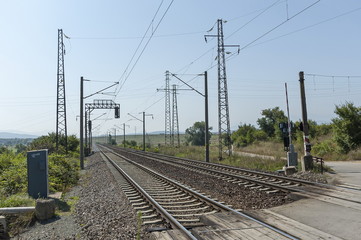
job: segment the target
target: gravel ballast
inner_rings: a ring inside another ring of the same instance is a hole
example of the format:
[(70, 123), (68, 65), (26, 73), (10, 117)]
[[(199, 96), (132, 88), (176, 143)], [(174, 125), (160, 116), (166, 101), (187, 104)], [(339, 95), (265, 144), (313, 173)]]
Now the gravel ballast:
[[(98, 152), (87, 158), (87, 163), (79, 185), (65, 195), (68, 197), (75, 196), (80, 199), (76, 204), (75, 211), (70, 214), (56, 216), (56, 217), (46, 221), (38, 222), (23, 233), (13, 238), (21, 240), (34, 239), (132, 239), (136, 239), (137, 233), (137, 224), (136, 215), (123, 192), (114, 178), (106, 164), (102, 159)], [(141, 239), (147, 239), (146, 233), (141, 232)]]
[(234, 209), (250, 210), (268, 208), (282, 205), (293, 201), (286, 193), (280, 192), (271, 194), (267, 194), (266, 192), (248, 188), (241, 185), (234, 184), (211, 176), (170, 165), (165, 163), (156, 161), (133, 155), (129, 153), (122, 152), (123, 155), (166, 176), (188, 185), (205, 193), (213, 198), (216, 198), (220, 201), (224, 202), (228, 205), (232, 205)]

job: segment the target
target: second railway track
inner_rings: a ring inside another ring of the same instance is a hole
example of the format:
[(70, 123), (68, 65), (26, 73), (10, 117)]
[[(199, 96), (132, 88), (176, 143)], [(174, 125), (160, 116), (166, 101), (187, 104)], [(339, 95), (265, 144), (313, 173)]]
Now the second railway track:
[[(268, 239), (298, 239), (282, 231), (239, 211), (233, 209), (229, 206), (214, 200), (207, 196), (191, 188), (169, 178), (161, 175), (150, 169), (134, 162), (108, 148), (100, 147), (104, 150), (103, 154), (122, 175), (127, 180), (122, 182), (122, 188), (127, 195), (135, 210), (142, 211), (143, 224), (150, 224), (152, 229), (165, 229), (170, 228), (177, 229), (182, 236), (178, 239), (208, 239), (206, 238), (199, 238), (199, 233), (192, 233), (186, 230), (206, 225), (201, 220), (202, 217), (218, 213), (226, 212), (234, 214), (250, 224), (247, 231), (252, 228), (253, 234), (257, 233), (260, 236), (272, 236)], [(132, 174), (132, 176), (128, 175), (122, 168), (126, 167)], [(247, 236), (248, 232), (237, 232), (236, 234)]]
[(310, 197), (342, 205), (347, 204), (351, 207), (356, 209), (361, 210), (361, 203), (360, 198), (361, 192), (359, 189), (355, 189), (335, 186), (322, 183), (318, 183), (300, 179), (286, 177), (273, 174), (256, 171), (218, 164), (212, 163), (207, 163), (199, 161), (169, 156), (148, 152), (137, 151), (128, 149), (116, 148), (112, 147), (113, 150), (124, 154), (133, 154), (134, 156), (138, 156), (176, 166), (182, 168), (213, 176), (213, 177), (247, 187), (252, 189), (266, 192), (270, 194), (280, 192), (291, 193), (295, 197)]

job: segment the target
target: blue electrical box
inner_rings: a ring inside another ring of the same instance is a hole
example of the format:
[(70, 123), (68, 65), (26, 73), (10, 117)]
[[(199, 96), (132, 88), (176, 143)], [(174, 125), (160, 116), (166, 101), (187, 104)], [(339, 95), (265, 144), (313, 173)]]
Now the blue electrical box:
[(27, 161), (28, 183), (28, 195), (36, 199), (39, 198), (47, 198), (49, 190), (48, 183), (48, 150), (47, 149), (41, 150), (27, 152)]

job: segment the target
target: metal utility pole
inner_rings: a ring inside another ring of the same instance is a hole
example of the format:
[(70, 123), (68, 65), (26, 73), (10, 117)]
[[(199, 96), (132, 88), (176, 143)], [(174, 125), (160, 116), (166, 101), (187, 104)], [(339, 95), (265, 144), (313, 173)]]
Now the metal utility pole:
[(287, 83), (285, 83), (286, 102), (287, 108), (288, 126), (288, 132), (289, 146), (289, 150), (287, 153), (287, 166), (290, 167), (297, 167), (298, 163), (298, 156), (297, 152), (294, 151), (294, 147), (292, 143), (292, 128), (291, 124), (289, 108), (288, 95)]
[(207, 42), (207, 37), (217, 37), (218, 41), (218, 58), (217, 56), (218, 62), (218, 119), (219, 127), (218, 125), (219, 133), (219, 160), (223, 159), (223, 147), (227, 147), (228, 155), (231, 155), (230, 123), (229, 112), (228, 96), (227, 79), (226, 73), (225, 54), (225, 47), (238, 47), (239, 50), (239, 45), (224, 45), (223, 22), (222, 18), (217, 20), (218, 34), (216, 35), (205, 35), (205, 39)]
[(80, 82), (80, 168), (83, 169), (84, 169), (84, 141), (83, 139), (84, 135), (83, 131), (84, 129), (84, 122), (83, 115), (84, 117), (83, 96), (83, 81), (84, 81), (83, 77), (81, 77)]
[(145, 151), (145, 112), (141, 112), (143, 113), (143, 151)]
[(157, 91), (164, 91), (165, 93), (165, 132), (164, 130), (165, 138), (165, 145), (171, 145), (171, 135), (172, 123), (171, 116), (170, 97), (170, 90), (169, 83), (170, 79), (169, 77), (170, 73), (168, 70), (166, 71), (165, 88), (163, 89), (157, 89)]
[(208, 82), (207, 71), (205, 71), (204, 74), (204, 83), (205, 91), (204, 95), (205, 99), (205, 150), (205, 161), (208, 162), (209, 162), (209, 126), (208, 109)]
[(62, 29), (58, 29), (58, 57), (57, 80), (57, 111), (56, 134), (56, 150), (58, 150), (60, 142), (60, 137), (65, 137), (65, 149), (67, 154), (68, 149), (67, 142), (67, 131), (66, 110), (65, 85), (64, 58), (65, 50), (63, 42), (63, 33)]
[[(118, 81), (113, 84), (94, 93), (87, 96), (84, 96), (84, 81), (91, 81), (81, 77), (80, 80), (80, 165), (81, 169), (84, 169), (84, 117), (84, 99), (85, 99), (94, 95), (99, 94), (104, 91), (120, 83)], [(100, 101), (100, 107), (97, 108), (102, 109), (107, 109), (118, 108), (119, 110), (119, 104), (113, 104), (113, 101), (111, 101), (111, 107), (107, 106), (109, 105), (107, 100), (102, 101), (103, 100), (98, 100), (99, 103)], [(89, 117), (92, 110), (90, 107), (86, 112), (85, 116), (89, 113)], [(89, 107), (93, 106), (90, 103)], [(104, 102), (105, 101), (105, 104), (101, 104)], [(88, 124), (86, 120), (86, 125)], [(86, 131), (86, 135), (88, 134)]]
[(217, 22), (218, 24), (218, 107), (219, 129), (219, 158), (222, 159), (223, 145), (225, 145), (228, 149), (229, 156), (231, 152), (230, 131), (229, 108), (228, 101), (227, 77), (226, 76), (225, 53), (224, 46), (223, 25), (223, 21), (219, 18)]
[(139, 121), (143, 123), (143, 151), (145, 151), (146, 150), (145, 145), (145, 117), (148, 116), (152, 116), (152, 120), (153, 118), (153, 114), (146, 114), (145, 112), (141, 112), (143, 116), (143, 120), (140, 119), (134, 116), (129, 113), (127, 114), (130, 116)]
[(171, 85), (173, 86), (172, 91), (173, 98), (172, 115), (172, 127), (171, 142), (173, 147), (175, 144), (175, 138), (177, 138), (176, 143), (178, 147), (180, 146), (179, 127), (178, 115), (177, 98), (177, 90), (176, 85)]
[(300, 90), (301, 99), (302, 115), (303, 132), (304, 144), (304, 155), (302, 163), (302, 170), (305, 171), (312, 169), (313, 165), (313, 158), (310, 152), (311, 152), (311, 146), (309, 138), (309, 129), (307, 117), (307, 113), (306, 100), (304, 82), (304, 72), (301, 71), (300, 73), (299, 71)]
[[(209, 127), (208, 108), (208, 82), (207, 71), (205, 71), (204, 74), (198, 74), (200, 75), (204, 75), (204, 85), (205, 89), (204, 94), (203, 94), (178, 77), (177, 75), (173, 74), (172, 75), (182, 82), (184, 84), (189, 87), (189, 88), (205, 98), (205, 161), (208, 162), (209, 162)], [(183, 90), (189, 90), (187, 89), (180, 89)]]
[(170, 91), (169, 82), (170, 80), (169, 75), (169, 71), (166, 71), (166, 75), (165, 98), (165, 145), (170, 144), (171, 142), (171, 116), (170, 99)]

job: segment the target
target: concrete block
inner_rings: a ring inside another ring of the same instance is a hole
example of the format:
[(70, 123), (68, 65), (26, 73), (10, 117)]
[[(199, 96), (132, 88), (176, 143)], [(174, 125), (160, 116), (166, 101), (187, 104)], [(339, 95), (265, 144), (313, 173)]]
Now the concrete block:
[(38, 199), (36, 200), (35, 215), (38, 220), (46, 220), (52, 218), (55, 214), (55, 200), (53, 199)]
[(283, 167), (284, 172), (286, 176), (291, 175), (297, 172), (296, 168), (294, 166), (288, 167), (284, 166), (286, 167)]
[(7, 239), (7, 229), (6, 220), (5, 216), (0, 216), (0, 239)]

